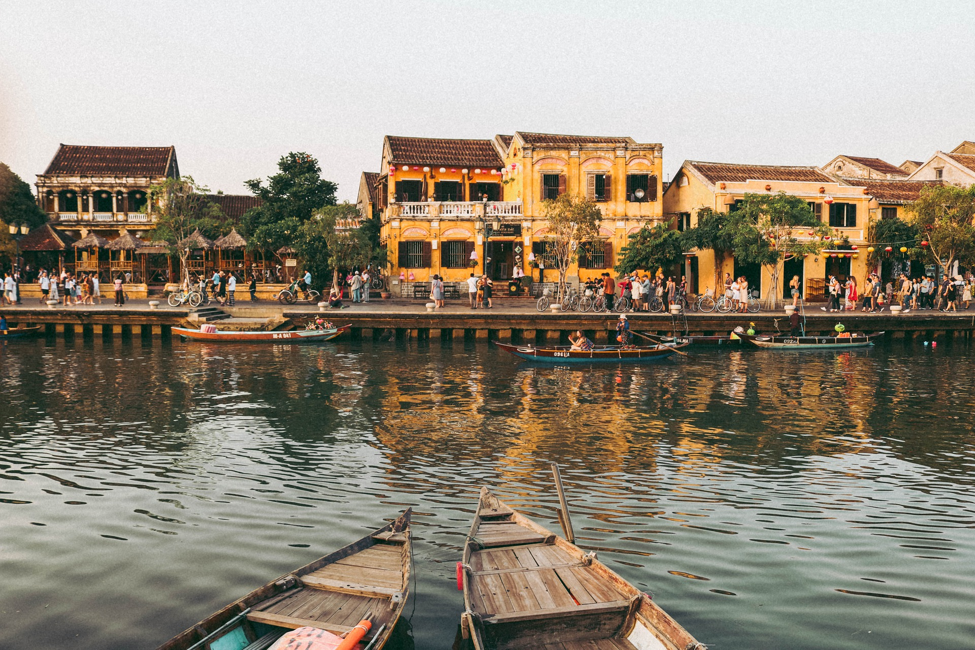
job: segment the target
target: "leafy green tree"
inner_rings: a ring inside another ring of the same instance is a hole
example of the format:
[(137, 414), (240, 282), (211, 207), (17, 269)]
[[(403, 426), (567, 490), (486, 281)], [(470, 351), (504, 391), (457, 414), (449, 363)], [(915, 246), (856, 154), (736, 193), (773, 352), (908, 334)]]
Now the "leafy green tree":
[(40, 225), (47, 221), (47, 215), (37, 204), (29, 184), (24, 181), (5, 164), (0, 162), (0, 221), (7, 225), (26, 225), (31, 229)]
[(697, 213), (697, 226), (684, 232), (685, 247), (687, 251), (696, 248), (703, 250), (711, 250), (714, 256), (715, 288), (721, 284), (721, 271), (726, 256), (732, 253), (734, 249), (734, 231), (730, 226), (732, 213), (724, 212), (718, 212), (710, 208), (701, 208)]
[(918, 230), (918, 243), (927, 242), (927, 248), (935, 263), (939, 264), (946, 275), (951, 274), (955, 261), (970, 266), (975, 260), (975, 227), (972, 222), (975, 217), (975, 186), (964, 188), (948, 185), (923, 188), (918, 199), (907, 206), (907, 211), (914, 215), (914, 224)]
[(219, 235), (224, 228), (229, 229), (229, 224), (225, 223), (221, 209), (207, 197), (209, 189), (199, 185), (189, 175), (178, 178), (167, 178), (163, 183), (150, 187), (149, 196), (160, 204), (152, 210), (156, 220), (155, 238), (169, 244), (170, 254), (178, 256), (181, 266), (181, 283), (188, 283), (189, 279), (188, 261), (190, 249), (179, 244), (184, 241), (198, 229), (205, 237), (213, 238)]
[[(901, 258), (906, 255), (909, 259), (925, 254), (921, 250), (918, 239), (920, 232), (917, 224), (895, 217), (891, 218), (872, 220), (868, 228), (868, 239), (872, 244), (873, 252), (867, 251), (867, 259), (869, 264), (874, 265), (882, 261), (887, 247), (891, 247), (893, 251), (890, 256), (896, 258)], [(902, 246), (911, 249), (905, 254), (901, 254), (899, 250)]]
[(578, 258), (581, 249), (584, 245), (597, 240), (602, 214), (594, 202), (565, 193), (554, 199), (547, 199), (541, 203), (541, 214), (547, 221), (549, 251), (559, 272), (559, 282), (558, 299), (561, 303), (566, 291), (566, 277), (569, 266)]
[(369, 232), (362, 226), (354, 227), (360, 218), (356, 206), (346, 202), (339, 205), (324, 207), (313, 218), (301, 225), (296, 242), (296, 249), (301, 257), (306, 268), (312, 271), (313, 278), (324, 278), (331, 272), (333, 286), (337, 287), (339, 269), (363, 268), (369, 264), (378, 264), (386, 251), (378, 252), (374, 246)]
[(248, 180), (245, 184), (254, 195), (262, 199), (262, 205), (251, 209), (241, 218), (241, 233), (248, 241), (248, 249), (260, 251), (264, 255), (273, 254), (283, 246), (294, 244), (299, 228), (323, 207), (335, 205), (337, 184), (322, 178), (319, 163), (315, 158), (304, 152), (292, 152), (278, 160), (278, 173), (268, 177), (266, 184), (259, 179)]
[(652, 273), (661, 268), (670, 268), (681, 262), (685, 251), (686, 239), (682, 233), (671, 229), (663, 224), (654, 225), (646, 224), (637, 232), (630, 235), (628, 243), (621, 249), (615, 269), (619, 273), (630, 273), (639, 269), (647, 270)]

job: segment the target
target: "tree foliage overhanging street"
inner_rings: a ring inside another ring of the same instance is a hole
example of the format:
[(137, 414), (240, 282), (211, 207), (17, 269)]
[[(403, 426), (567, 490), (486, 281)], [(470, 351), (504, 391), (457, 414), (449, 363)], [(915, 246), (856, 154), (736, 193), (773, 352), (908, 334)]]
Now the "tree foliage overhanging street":
[(229, 228), (218, 205), (214, 203), (206, 196), (209, 192), (208, 188), (199, 185), (188, 175), (180, 178), (168, 178), (163, 183), (150, 187), (150, 196), (159, 201), (159, 207), (153, 211), (156, 218), (156, 238), (169, 244), (171, 254), (178, 256), (181, 270), (181, 283), (189, 283), (188, 261), (191, 249), (182, 244), (197, 230), (204, 236), (212, 239)]
[(561, 301), (566, 291), (566, 278), (569, 267), (579, 257), (582, 247), (598, 238), (602, 213), (594, 202), (565, 193), (554, 199), (548, 199), (542, 202), (541, 214), (547, 221), (548, 254), (554, 261), (559, 273), (558, 301)]

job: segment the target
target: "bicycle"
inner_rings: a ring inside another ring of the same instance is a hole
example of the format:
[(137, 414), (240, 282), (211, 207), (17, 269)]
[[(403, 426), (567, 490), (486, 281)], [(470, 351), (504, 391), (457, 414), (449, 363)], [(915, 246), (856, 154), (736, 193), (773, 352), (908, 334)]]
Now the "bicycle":
[(543, 312), (550, 308), (551, 304), (551, 301), (549, 297), (551, 294), (551, 289), (545, 288), (542, 295), (536, 302), (536, 308), (538, 312)]
[(630, 300), (622, 296), (615, 299), (614, 306), (614, 310), (618, 312), (622, 312), (629, 311), (630, 305)]
[(761, 303), (759, 298), (760, 294), (759, 290), (754, 290), (756, 291), (751, 292), (747, 301), (747, 306), (746, 308), (749, 313), (756, 313), (760, 311), (761, 307)]
[[(300, 299), (312, 303), (317, 303), (322, 295), (317, 291), (306, 287), (303, 291), (298, 288), (299, 280), (295, 279), (288, 288), (281, 290), (277, 296), (279, 302), (290, 305), (294, 304)], [(299, 298), (299, 292), (304, 293), (303, 297)]]
[(657, 313), (664, 311), (664, 303), (661, 297), (655, 296), (648, 302), (648, 308), (650, 312)]
[(569, 289), (563, 298), (561, 304), (561, 311), (576, 311), (580, 309), (580, 299), (577, 290), (573, 289)]
[(720, 297), (717, 301), (716, 306), (717, 311), (721, 313), (727, 313), (733, 310), (734, 305), (732, 299), (725, 295)]
[(716, 307), (716, 303), (714, 299), (714, 293), (712, 289), (707, 288), (705, 294), (699, 297), (696, 304), (696, 310), (706, 313), (712, 313)]
[(379, 269), (374, 269), (370, 266), (365, 269), (369, 272), (371, 277), (370, 284), (371, 289), (377, 291), (383, 291), (386, 287), (386, 278)]
[(197, 307), (201, 304), (203, 297), (198, 290), (194, 290), (184, 291), (181, 289), (175, 292), (171, 292), (168, 297), (168, 303), (170, 307), (178, 307), (187, 304), (193, 308)]

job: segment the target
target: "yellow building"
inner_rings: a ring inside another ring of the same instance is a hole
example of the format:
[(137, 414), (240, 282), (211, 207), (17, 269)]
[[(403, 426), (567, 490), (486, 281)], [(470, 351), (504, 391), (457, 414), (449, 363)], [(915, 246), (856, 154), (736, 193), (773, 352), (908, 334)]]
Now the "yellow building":
[[(661, 220), (663, 213), (661, 197), (662, 144), (637, 144), (632, 138), (559, 135), (519, 132), (511, 136), (499, 135), (490, 140), (433, 139), (387, 136), (384, 141), (381, 170), (374, 184), (375, 207), (382, 213), (382, 240), (387, 247), (392, 276), (407, 282), (426, 282), (436, 273), (449, 282), (463, 282), (471, 272), (489, 274), (496, 282), (515, 277), (515, 268), (538, 280), (545, 264), (547, 224), (541, 214), (542, 201), (567, 193), (592, 199), (604, 214), (599, 236), (603, 243), (569, 269), (569, 282), (584, 280), (612, 268), (618, 249), (626, 243), (628, 235), (648, 222)], [(360, 204), (367, 205), (369, 187), (360, 188)], [(550, 261), (544, 281), (556, 281)]]
[(664, 193), (663, 202), (665, 216), (682, 228), (697, 226), (697, 212), (705, 207), (721, 212), (730, 210), (746, 194), (776, 194), (780, 192), (806, 200), (815, 214), (835, 230), (835, 243), (817, 255), (786, 261), (777, 286), (771, 286), (773, 268), (742, 264), (729, 255), (716, 265), (714, 252), (707, 250), (693, 251), (686, 257), (684, 270), (692, 292), (698, 293), (721, 284), (725, 273), (746, 277), (751, 287), (759, 287), (764, 300), (773, 290), (782, 298), (787, 297), (789, 279), (798, 274), (807, 299), (822, 298), (826, 278), (832, 274), (844, 279), (852, 273), (861, 283), (867, 271), (865, 246), (871, 212), (871, 199), (866, 188), (830, 176), (815, 167), (757, 165), (685, 161)]

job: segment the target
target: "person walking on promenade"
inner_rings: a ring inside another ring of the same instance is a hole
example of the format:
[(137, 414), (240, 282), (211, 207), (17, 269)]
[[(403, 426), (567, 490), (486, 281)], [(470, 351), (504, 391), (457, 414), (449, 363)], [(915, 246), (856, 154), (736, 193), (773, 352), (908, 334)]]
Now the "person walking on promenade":
[(486, 304), (486, 308), (493, 308), (493, 304), (492, 300), (493, 294), (493, 280), (485, 274), (482, 278), (482, 283), (483, 299)]
[(747, 313), (749, 290), (749, 285), (747, 280), (743, 275), (739, 281), (740, 303), (740, 313)]
[(972, 285), (971, 281), (963, 283), (962, 293), (962, 297), (961, 299), (964, 304), (964, 309), (968, 311), (972, 297)]
[(605, 303), (605, 308), (607, 312), (612, 312), (614, 307), (614, 302), (616, 285), (614, 280), (608, 272), (604, 272), (603, 288)]
[(115, 306), (121, 308), (124, 304), (124, 276), (120, 273), (114, 280)]
[(847, 280), (846, 285), (846, 296), (845, 309), (851, 311), (855, 310), (858, 298), (858, 290), (856, 278), (852, 275), (850, 275)]
[(952, 282), (948, 281), (946, 284), (945, 294), (946, 306), (943, 311), (946, 312), (950, 310), (957, 312), (956, 300), (957, 298), (957, 292), (956, 285)]
[(256, 293), (257, 285), (257, 278), (256, 274), (252, 274), (251, 279), (248, 286), (248, 290), (250, 295), (250, 299), (252, 303), (258, 301)]
[(226, 274), (221, 270), (218, 274), (218, 282), (217, 295), (221, 306), (226, 305), (227, 289), (227, 283), (228, 279)]
[(362, 303), (362, 279), (358, 271), (355, 272), (351, 280), (350, 286), (352, 293), (352, 303)]
[(649, 305), (652, 295), (655, 295), (654, 291), (653, 284), (648, 274), (644, 273), (642, 280), (642, 288), (643, 298), (642, 311), (649, 311)]
[(228, 272), (227, 285), (227, 300), (228, 306), (233, 307), (235, 306), (235, 298), (236, 282), (236, 278), (232, 272)]
[(49, 298), (50, 293), (51, 281), (46, 271), (42, 269), (39, 276), (38, 281), (41, 291), (41, 296), (40, 303), (44, 304)]
[(93, 305), (95, 299), (100, 306), (101, 302), (100, 283), (97, 273), (93, 273), (91, 277), (92, 284), (93, 300)]
[(632, 299), (633, 299), (632, 305), (630, 311), (639, 311), (642, 309), (643, 293), (643, 289), (642, 284), (637, 276), (635, 274), (630, 281)]
[(477, 309), (478, 280), (473, 271), (467, 281), (469, 291), (470, 309)]
[(212, 276), (211, 281), (211, 288), (212, 298), (215, 300), (219, 300), (219, 291), (221, 280), (220, 272), (215, 269)]
[(12, 298), (14, 290), (13, 278), (9, 272), (4, 272), (3, 287), (2, 300), (0, 300), (0, 304), (7, 305), (13, 305), (14, 303)]
[(431, 286), (431, 298), (435, 304), (435, 308), (440, 308), (444, 307), (444, 287), (443, 282), (438, 274), (434, 274)]
[(665, 311), (669, 311), (670, 306), (675, 303), (676, 294), (677, 288), (673, 276), (668, 276), (666, 284), (666, 300)]
[(370, 286), (372, 278), (369, 272), (368, 268), (362, 272), (361, 281), (362, 279), (362, 294), (363, 298), (361, 302), (368, 303), (369, 301)]

